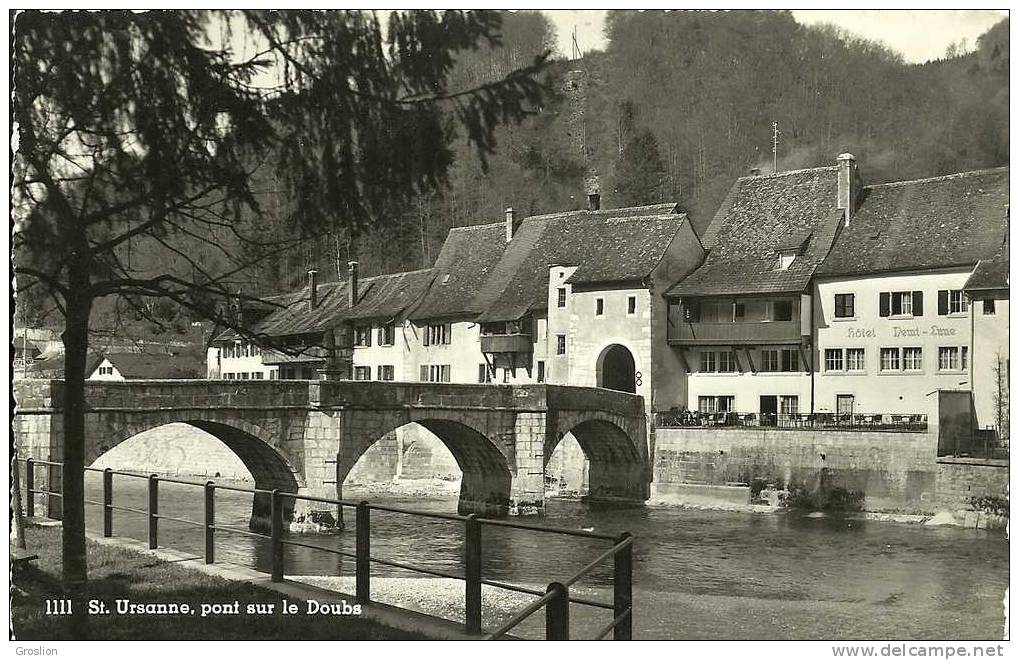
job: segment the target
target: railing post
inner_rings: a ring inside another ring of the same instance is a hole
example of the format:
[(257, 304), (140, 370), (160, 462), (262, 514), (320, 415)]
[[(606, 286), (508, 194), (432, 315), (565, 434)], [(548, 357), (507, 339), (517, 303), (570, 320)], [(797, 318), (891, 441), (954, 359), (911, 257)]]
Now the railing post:
[(26, 500), (25, 504), (26, 512), (26, 517), (30, 518), (34, 518), (34, 487), (34, 460), (30, 457), (26, 459)]
[(103, 536), (108, 538), (113, 536), (113, 510), (112, 506), (113, 498), (113, 473), (111, 468), (105, 468), (103, 471)]
[[(614, 618), (620, 617), (628, 608), (632, 608), (632, 553), (633, 547), (632, 542), (614, 555), (614, 578), (613, 582), (614, 602)], [(630, 614), (617, 623), (614, 629), (614, 640), (632, 640), (632, 622), (633, 614), (631, 609)], [(623, 532), (616, 540), (617, 544), (631, 537), (630, 532)]]
[(282, 582), (284, 579), (284, 562), (282, 536), (283, 530), (283, 509), (279, 491), (278, 489), (274, 489), (271, 494), (271, 526), (272, 582)]
[(356, 600), (360, 603), (370, 603), (370, 509), (367, 501), (361, 501), (356, 507), (356, 557), (355, 561), (356, 581)]
[(554, 582), (549, 584), (546, 591), (550, 593), (554, 592), (555, 596), (546, 604), (546, 640), (561, 641), (569, 640), (569, 601), (568, 588), (560, 582)]
[(481, 576), (482, 554), (482, 529), (481, 524), (476, 514), (469, 514), (465, 524), (465, 625), (467, 634), (480, 634), (482, 630), (481, 612), (482, 608), (482, 589)]
[(213, 564), (215, 551), (214, 545), (215, 505), (215, 486), (213, 481), (207, 481), (204, 487), (204, 491), (205, 497), (204, 501), (205, 559), (205, 564)]
[(156, 549), (158, 546), (158, 475), (152, 473), (148, 478), (148, 545), (149, 549)]

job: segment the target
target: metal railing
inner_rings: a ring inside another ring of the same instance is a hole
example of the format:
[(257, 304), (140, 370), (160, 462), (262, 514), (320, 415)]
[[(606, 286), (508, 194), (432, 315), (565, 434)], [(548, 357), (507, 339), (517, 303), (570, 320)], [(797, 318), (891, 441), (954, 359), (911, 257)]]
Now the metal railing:
[[(147, 541), (149, 549), (159, 548), (159, 520), (167, 520), (204, 528), (204, 560), (207, 565), (215, 563), (216, 531), (267, 539), (271, 549), (271, 581), (284, 582), (286, 569), (283, 548), (289, 545), (351, 558), (355, 564), (355, 600), (360, 603), (371, 603), (371, 564), (377, 564), (438, 577), (460, 580), (465, 583), (465, 631), (469, 634), (482, 635), (482, 585), (541, 597), (489, 635), (486, 639), (499, 639), (544, 606), (546, 610), (545, 639), (569, 639), (570, 604), (574, 604), (611, 611), (615, 617), (594, 639), (604, 639), (611, 631), (615, 640), (632, 640), (632, 537), (628, 532), (615, 536), (582, 530), (533, 525), (476, 516), (419, 511), (384, 505), (316, 497), (289, 492), (217, 484), (212, 481), (200, 482), (105, 469), (86, 467), (85, 471), (102, 473), (102, 502), (84, 499), (86, 504), (101, 506), (103, 513), (102, 535), (108, 538), (113, 536), (114, 510), (147, 516)], [(485, 526), (500, 527), (592, 539), (613, 541), (614, 545), (563, 582), (550, 582), (545, 591), (484, 578), (482, 574), (482, 531)], [(464, 523), (464, 575), (371, 556), (371, 514), (373, 510)], [(284, 499), (347, 507), (355, 510), (355, 553), (284, 538)], [(270, 534), (216, 524), (216, 490), (266, 495), (270, 497)], [(161, 482), (197, 487), (204, 489), (204, 520), (200, 522), (159, 513), (159, 486)], [(568, 589), (610, 556), (613, 560), (613, 603), (608, 603), (571, 595)], [(147, 506), (145, 510), (113, 504), (113, 476), (147, 480)], [(35, 468), (40, 465), (62, 468), (62, 463), (30, 458), (18, 460), (25, 463), (26, 517), (35, 517), (35, 495), (62, 498), (62, 493), (35, 487)], [(55, 482), (51, 471), (48, 484)]]
[(677, 410), (654, 412), (655, 428), (716, 427), (743, 428), (752, 427), (770, 427), (787, 429), (838, 430), (879, 430), (913, 432), (925, 432), (929, 426), (927, 414), (845, 413), (832, 413), (828, 412), (793, 414), (724, 412), (706, 413), (691, 411)]

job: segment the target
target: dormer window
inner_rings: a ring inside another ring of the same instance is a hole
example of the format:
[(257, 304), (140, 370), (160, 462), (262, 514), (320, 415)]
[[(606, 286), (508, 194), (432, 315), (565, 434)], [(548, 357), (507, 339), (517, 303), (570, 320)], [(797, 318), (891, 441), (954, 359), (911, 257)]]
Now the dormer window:
[(795, 259), (797, 252), (794, 250), (783, 250), (778, 252), (778, 259), (777, 270), (788, 270)]

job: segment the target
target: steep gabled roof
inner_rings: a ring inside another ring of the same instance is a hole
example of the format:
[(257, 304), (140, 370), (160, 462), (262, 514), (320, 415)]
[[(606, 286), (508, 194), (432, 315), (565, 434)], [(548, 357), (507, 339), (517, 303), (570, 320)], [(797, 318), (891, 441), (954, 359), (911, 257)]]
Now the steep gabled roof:
[[(110, 362), (125, 379), (170, 379), (203, 378), (206, 372), (206, 365), (199, 356), (186, 354), (169, 355), (165, 354), (129, 353), (109, 353), (102, 356)], [(93, 372), (103, 360), (99, 360), (93, 368)]]
[(972, 265), (995, 254), (1003, 241), (1007, 226), (1007, 208), (1009, 201), (1008, 172), (1006, 168), (974, 171), (925, 179), (869, 186), (863, 188), (858, 210), (852, 216), (849, 227), (841, 232), (830, 254), (818, 271), (819, 275), (851, 275), (881, 272)]
[(506, 250), (505, 223), (497, 223), (451, 228), (433, 267), (434, 279), (420, 303), (410, 315), (413, 320), (434, 319), (476, 315), (480, 310), (473, 306), (473, 301)]
[(678, 214), (675, 203), (593, 211), (577, 211), (536, 216), (525, 219), (501, 260), (475, 299), (473, 306), (483, 310), (477, 320), (481, 322), (517, 320), (529, 312), (545, 309), (547, 305), (548, 269), (549, 265), (577, 265), (578, 269), (569, 280), (574, 284), (639, 281), (650, 274), (663, 257), (671, 242), (687, 219), (685, 214)]
[(1009, 289), (1009, 242), (1006, 237), (1005, 241), (993, 257), (980, 260), (965, 284), (964, 290), (971, 291)]
[[(271, 336), (282, 336), (322, 332), (345, 321), (392, 320), (404, 317), (407, 313), (421, 298), (432, 280), (433, 271), (428, 269), (375, 276), (361, 279), (358, 286), (359, 299), (353, 308), (348, 307), (347, 281), (318, 284), (318, 305), (312, 310), (309, 305), (309, 292), (307, 288), (265, 299), (277, 305), (272, 312), (255, 324), (252, 330), (255, 334)], [(235, 333), (228, 331), (216, 337), (219, 341), (237, 338)]]
[[(758, 294), (802, 291), (806, 288), (815, 270), (825, 257), (837, 232), (844, 213), (837, 208), (837, 167), (824, 167), (759, 176), (742, 177), (735, 182), (703, 236), (702, 242), (708, 253), (702, 265), (666, 293), (671, 296)], [(778, 253), (795, 247), (798, 255), (786, 270), (778, 270)]]

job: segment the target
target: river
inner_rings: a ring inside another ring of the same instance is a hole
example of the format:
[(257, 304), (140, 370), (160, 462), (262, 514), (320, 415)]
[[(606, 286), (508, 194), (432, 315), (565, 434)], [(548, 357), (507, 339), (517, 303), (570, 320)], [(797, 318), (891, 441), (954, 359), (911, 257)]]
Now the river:
[[(1003, 599), (1008, 583), (1008, 543), (1001, 532), (874, 521), (803, 517), (784, 513), (744, 513), (657, 507), (599, 510), (571, 501), (550, 501), (544, 521), (551, 525), (634, 535), (634, 637), (646, 639), (1001, 639), (1003, 635)], [(567, 578), (609, 546), (607, 542), (485, 526), (483, 538), (483, 576), (493, 579), (537, 585)], [(462, 524), (376, 511), (372, 513), (372, 555), (462, 573)], [(286, 575), (353, 575), (353, 560), (304, 548), (286, 546)], [(222, 532), (217, 538), (217, 559), (269, 571), (268, 543), (261, 539)], [(160, 484), (160, 514), (201, 521), (202, 489), (165, 483)], [(160, 521), (160, 545), (200, 553), (204, 547), (202, 529), (167, 520)], [(220, 490), (217, 494), (217, 523), (246, 529), (252, 497)], [(456, 497), (372, 497), (373, 501), (432, 511), (455, 512)], [(144, 480), (115, 477), (114, 505), (145, 509)], [(143, 515), (115, 511), (114, 534), (144, 540), (147, 526)], [(301, 541), (354, 551), (353, 529), (334, 535), (302, 535)], [(608, 622), (607, 613), (571, 612), (579, 627), (594, 630)], [(611, 584), (610, 564), (593, 572), (582, 584), (599, 590)], [(101, 501), (101, 478), (97, 473), (87, 473), (88, 499)], [(89, 529), (101, 530), (101, 513), (98, 506), (87, 506)], [(375, 564), (372, 575), (413, 577), (405, 572)]]

